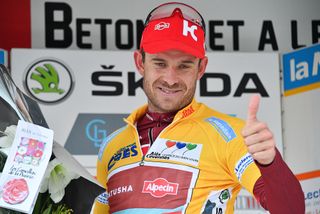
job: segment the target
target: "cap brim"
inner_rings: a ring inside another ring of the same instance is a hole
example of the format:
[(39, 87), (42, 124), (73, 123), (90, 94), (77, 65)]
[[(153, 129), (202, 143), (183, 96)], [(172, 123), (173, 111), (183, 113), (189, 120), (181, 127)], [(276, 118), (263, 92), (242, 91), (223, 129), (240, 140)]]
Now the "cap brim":
[(206, 55), (200, 51), (197, 50), (193, 47), (191, 47), (179, 41), (167, 40), (162, 40), (160, 41), (153, 41), (152, 43), (148, 44), (144, 44), (142, 48), (143, 48), (144, 51), (148, 53), (153, 54), (170, 50), (179, 50), (192, 55), (196, 57), (201, 59), (202, 58)]

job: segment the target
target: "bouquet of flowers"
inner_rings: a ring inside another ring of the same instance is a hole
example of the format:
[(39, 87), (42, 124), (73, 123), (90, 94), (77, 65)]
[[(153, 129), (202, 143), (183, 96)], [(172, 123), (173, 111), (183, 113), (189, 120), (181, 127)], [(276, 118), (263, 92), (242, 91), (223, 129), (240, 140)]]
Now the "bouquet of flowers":
[[(65, 187), (69, 184), (71, 180), (79, 178), (79, 175), (67, 169), (57, 158), (53, 158), (49, 163), (42, 183), (40, 189), (40, 193), (33, 213), (59, 213), (68, 214), (74, 211), (67, 206), (68, 205), (61, 202), (65, 194)], [(1, 136), (0, 139), (0, 172), (2, 172), (5, 163), (12, 143), (13, 142), (16, 130), (16, 125), (11, 125), (4, 130), (6, 131), (0, 131)], [(6, 186), (6, 192), (2, 195), (7, 195), (6, 199), (10, 204), (14, 203), (14, 200), (23, 196), (24, 191), (15, 191), (15, 190), (24, 188), (23, 183), (19, 183), (11, 184)], [(26, 153), (31, 154), (35, 160), (41, 151), (42, 150), (37, 149), (42, 147), (38, 144), (36, 148), (32, 146), (28, 146)], [(12, 211), (5, 210), (4, 208), (0, 208), (0, 213), (12, 213)]]
[[(37, 198), (33, 211), (34, 214), (58, 214), (81, 213), (89, 213), (95, 197), (104, 191), (97, 183), (93, 177), (61, 146), (54, 141), (53, 148), (53, 152), (40, 187), (40, 191)], [(6, 162), (10, 149), (15, 137), (18, 121), (21, 120), (41, 126), (48, 127), (46, 122), (37, 103), (22, 92), (17, 88), (12, 80), (8, 71), (3, 65), (0, 65), (0, 176)], [(0, 198), (9, 203), (14, 203), (14, 200), (25, 197), (23, 189), (26, 183), (17, 181), (13, 183), (8, 182), (4, 188), (0, 192)], [(36, 161), (41, 154), (43, 147), (40, 142), (38, 144), (26, 147), (24, 152), (30, 156), (27, 157), (31, 160)], [(20, 213), (20, 212), (9, 210), (4, 208), (0, 208), (0, 214), (13, 213)]]

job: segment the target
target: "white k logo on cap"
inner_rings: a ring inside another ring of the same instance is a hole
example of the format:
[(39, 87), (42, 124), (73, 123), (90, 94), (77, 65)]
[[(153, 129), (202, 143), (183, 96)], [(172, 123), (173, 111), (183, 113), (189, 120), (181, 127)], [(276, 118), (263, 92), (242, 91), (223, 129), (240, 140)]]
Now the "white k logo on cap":
[(198, 39), (195, 34), (194, 31), (197, 30), (198, 27), (195, 25), (191, 25), (189, 28), (188, 23), (188, 21), (187, 20), (183, 20), (183, 34), (184, 36), (188, 36), (188, 32), (190, 33), (192, 38), (193, 38), (193, 40), (197, 41)]

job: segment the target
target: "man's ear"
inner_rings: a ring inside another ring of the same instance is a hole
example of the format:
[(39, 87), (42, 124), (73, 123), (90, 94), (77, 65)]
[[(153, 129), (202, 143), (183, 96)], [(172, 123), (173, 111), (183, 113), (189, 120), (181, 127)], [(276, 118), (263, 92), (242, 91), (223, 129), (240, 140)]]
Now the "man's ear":
[(208, 63), (208, 59), (206, 55), (203, 59), (202, 57), (199, 67), (198, 79), (197, 77), (198, 80), (201, 79), (201, 78), (203, 75), (206, 69)]
[(143, 58), (141, 52), (138, 50), (137, 49), (134, 53), (134, 59), (136, 67), (139, 73), (143, 76), (144, 76), (144, 67)]

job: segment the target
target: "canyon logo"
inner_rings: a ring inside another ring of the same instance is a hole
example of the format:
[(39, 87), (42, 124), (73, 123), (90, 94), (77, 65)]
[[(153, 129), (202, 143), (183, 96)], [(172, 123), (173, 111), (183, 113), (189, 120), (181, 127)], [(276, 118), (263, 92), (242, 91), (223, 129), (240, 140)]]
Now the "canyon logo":
[(159, 198), (163, 197), (167, 195), (177, 195), (178, 191), (179, 184), (177, 183), (168, 182), (166, 179), (162, 178), (158, 178), (152, 181), (144, 181), (144, 183), (142, 193), (149, 193), (154, 197)]

